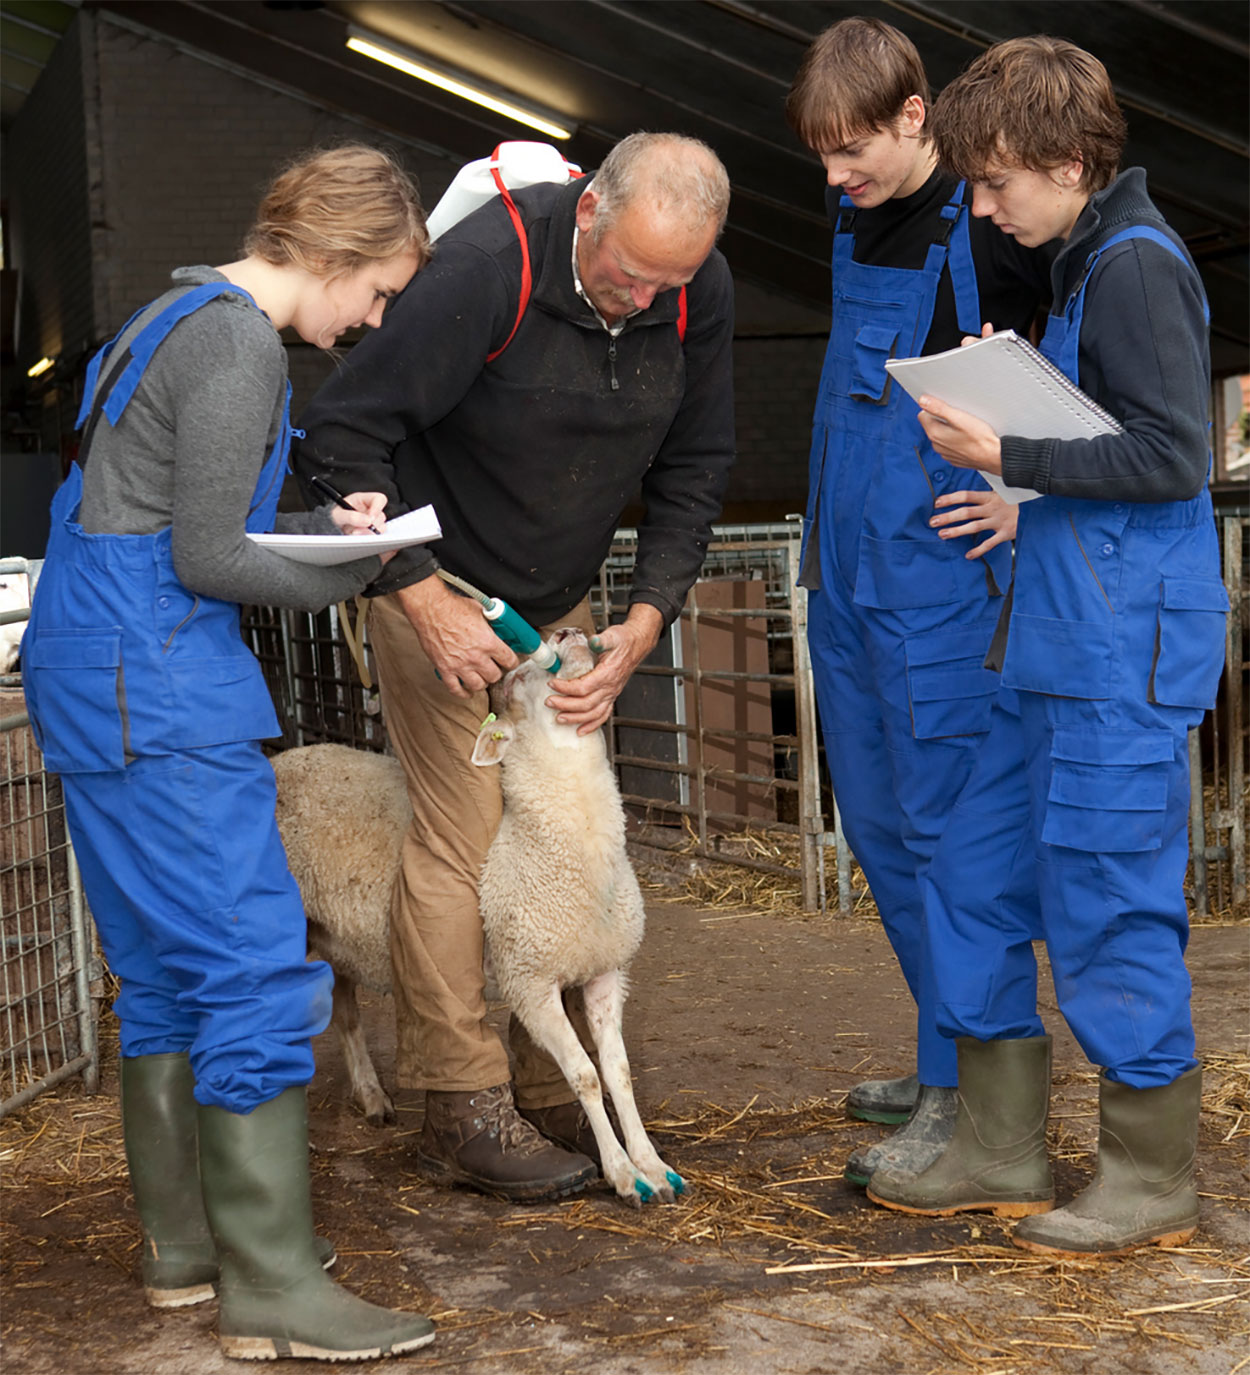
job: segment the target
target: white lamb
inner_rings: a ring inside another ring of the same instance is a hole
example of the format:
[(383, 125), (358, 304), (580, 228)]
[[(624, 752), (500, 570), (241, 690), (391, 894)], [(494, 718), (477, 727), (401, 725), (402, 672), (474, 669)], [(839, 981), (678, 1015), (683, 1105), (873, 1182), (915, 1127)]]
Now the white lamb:
[[(625, 850), (624, 812), (600, 731), (581, 737), (545, 706), (551, 676), (527, 659), (491, 693), (497, 719), (485, 723), (473, 752), (475, 765), (503, 764), (503, 820), (484, 864), (480, 894), (491, 975), (532, 1038), (555, 1058), (586, 1112), (598, 1145), (603, 1173), (618, 1195), (636, 1205), (654, 1198), (672, 1202), (686, 1184), (658, 1155), (646, 1134), (635, 1103), (621, 1026), (627, 967), (644, 937), (644, 904)], [(333, 1021), (342, 1039), (354, 1097), (372, 1122), (393, 1119), (394, 1108), (380, 1086), (365, 1045), (356, 1004), (356, 982), (382, 989), (389, 987), (388, 922), (391, 888), (410, 814), (401, 768), (395, 760), (325, 744), (286, 752), (273, 760), (279, 791), (278, 818), (292, 871), (300, 884), (309, 920), (309, 953), (329, 960), (336, 972)], [(579, 985), (604, 1077), (625, 1137), (624, 1149), (611, 1129), (597, 1072), (564, 1011), (561, 992)], [(551, 638), (562, 660), (561, 677), (577, 677), (594, 662), (583, 632), (564, 628)]]
[[(655, 1197), (669, 1202), (686, 1189), (683, 1179), (660, 1159), (646, 1133), (636, 1107), (622, 1031), (627, 969), (644, 936), (644, 902), (626, 853), (624, 811), (600, 730), (581, 736), (545, 705), (551, 676), (527, 658), (491, 694), (499, 718), (482, 726), (472, 760), (477, 765), (503, 764), (503, 816), (484, 864), (479, 897), (490, 961), (501, 993), (536, 1042), (553, 1056), (578, 1097), (594, 1132), (604, 1175), (620, 1197), (637, 1204)], [(603, 1073), (625, 1137), (623, 1150), (607, 1118), (600, 1079), (564, 1010), (561, 991), (579, 986)], [(563, 663), (557, 677), (577, 678), (593, 668), (593, 656), (582, 631), (563, 627), (550, 638)]]

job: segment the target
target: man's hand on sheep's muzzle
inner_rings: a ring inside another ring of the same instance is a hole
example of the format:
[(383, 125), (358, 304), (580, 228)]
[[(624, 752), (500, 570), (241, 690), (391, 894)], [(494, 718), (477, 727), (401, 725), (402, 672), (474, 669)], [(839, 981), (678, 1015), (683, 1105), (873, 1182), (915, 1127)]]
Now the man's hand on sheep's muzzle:
[(448, 690), (455, 696), (466, 698), (500, 679), (504, 672), (516, 666), (518, 657), (494, 632), (483, 616), (478, 603), (453, 591), (438, 577), (431, 576), (401, 589), (396, 594), (424, 649)]
[(579, 734), (585, 735), (601, 727), (611, 715), (615, 701), (636, 667), (654, 648), (664, 621), (657, 609), (645, 604), (637, 603), (632, 606), (625, 622), (607, 628), (590, 643), (600, 656), (594, 669), (582, 677), (569, 680), (552, 680), (552, 693), (546, 700), (547, 706), (557, 711), (559, 722), (577, 725)]

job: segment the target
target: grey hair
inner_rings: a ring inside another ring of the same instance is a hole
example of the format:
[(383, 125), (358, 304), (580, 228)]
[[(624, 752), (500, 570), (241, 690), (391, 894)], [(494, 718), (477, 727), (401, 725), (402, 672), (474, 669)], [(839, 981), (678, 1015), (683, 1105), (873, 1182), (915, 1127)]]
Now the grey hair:
[(595, 174), (591, 185), (598, 196), (593, 234), (596, 239), (612, 225), (623, 209), (643, 198), (651, 201), (659, 210), (683, 220), (691, 229), (700, 229), (714, 221), (718, 237), (727, 217), (730, 194), (729, 175), (715, 152), (701, 140), (673, 133), (636, 132), (623, 139), (612, 148)]

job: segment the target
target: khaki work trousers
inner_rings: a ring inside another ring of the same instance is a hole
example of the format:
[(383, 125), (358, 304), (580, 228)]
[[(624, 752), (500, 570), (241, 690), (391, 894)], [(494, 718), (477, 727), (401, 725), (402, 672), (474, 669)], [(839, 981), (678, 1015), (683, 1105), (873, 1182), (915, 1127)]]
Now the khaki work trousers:
[[(371, 599), (368, 616), (369, 639), (375, 653), (388, 739), (405, 772), (414, 819), (405, 839), (391, 907), (391, 949), (397, 1029), (396, 1080), (402, 1088), (470, 1092), (515, 1080), (517, 1106), (533, 1109), (573, 1101), (574, 1095), (554, 1060), (535, 1045), (514, 1015), (509, 1021), (509, 1040), (516, 1068), (510, 1072), (507, 1050), (485, 1019), (482, 923), (478, 906), (478, 882), (485, 855), (499, 825), (502, 806), (499, 768), (473, 766), (471, 757), (477, 733), (490, 708), (485, 690), (467, 699), (453, 696), (438, 677), (396, 595)], [(587, 599), (542, 633), (571, 624), (594, 633)], [(566, 1007), (584, 1045), (592, 1047), (578, 992), (566, 995)]]

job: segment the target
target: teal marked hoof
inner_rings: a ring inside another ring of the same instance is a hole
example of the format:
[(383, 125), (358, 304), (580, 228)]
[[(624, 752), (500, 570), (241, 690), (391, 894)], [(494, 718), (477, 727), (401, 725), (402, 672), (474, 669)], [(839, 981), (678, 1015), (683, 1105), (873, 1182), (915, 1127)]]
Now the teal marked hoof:
[(653, 1200), (654, 1193), (650, 1186), (644, 1181), (636, 1178), (634, 1188), (644, 1203)]
[(671, 1170), (666, 1172), (666, 1176), (669, 1183), (677, 1195), (682, 1195), (685, 1191), (685, 1181), (681, 1176)]

